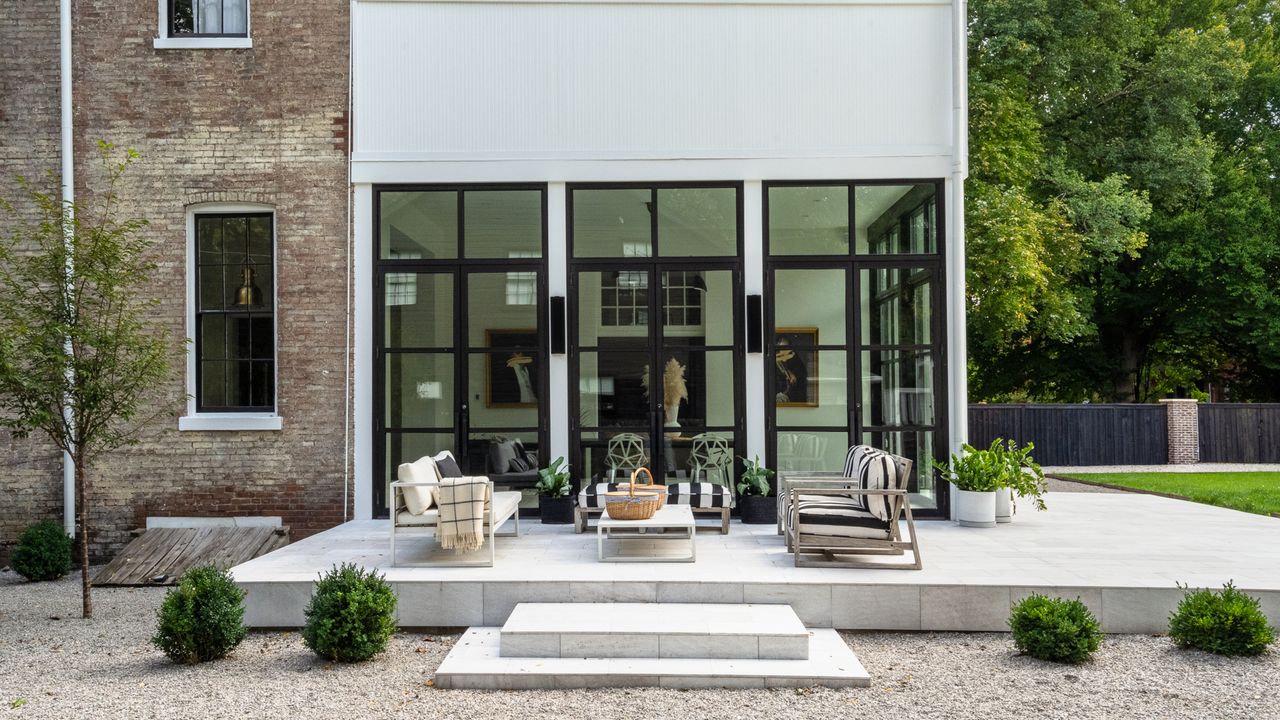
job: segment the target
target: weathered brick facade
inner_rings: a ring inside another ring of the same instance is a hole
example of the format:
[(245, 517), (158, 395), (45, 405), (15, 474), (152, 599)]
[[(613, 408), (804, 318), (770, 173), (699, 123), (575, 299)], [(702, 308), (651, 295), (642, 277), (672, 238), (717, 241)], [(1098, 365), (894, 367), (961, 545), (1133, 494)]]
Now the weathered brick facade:
[[(120, 194), (126, 214), (146, 218), (158, 249), (159, 272), (144, 287), (162, 299), (160, 322), (178, 337), (186, 333), (187, 207), (200, 202), (251, 202), (268, 204), (276, 211), (278, 409), (284, 429), (259, 432), (178, 432), (178, 417), (185, 412), (185, 366), (178, 368), (171, 390), (175, 409), (148, 429), (139, 446), (117, 452), (92, 468), (92, 551), (99, 556), (116, 551), (148, 515), (216, 516), (281, 515), (295, 538), (341, 523), (344, 510), (347, 297), (349, 220), (346, 151), (349, 59), (347, 3), (318, 0), (255, 0), (251, 5), (252, 49), (155, 50), (156, 0), (76, 0), (73, 16), (75, 143), (78, 200), (87, 197), (101, 175), (96, 147), (98, 139), (138, 150), (143, 158), (128, 173)], [(21, 0), (0, 5), (5, 46), (14, 47), (11, 32), (30, 39), (18, 67), (4, 66), (1, 129), (42, 123), (23, 162), (56, 170), (58, 161), (57, 2)], [(0, 489), (15, 500), (0, 513), (0, 540), (11, 540), (18, 529), (39, 516), (61, 513), (60, 458), (28, 441), (1, 448), (7, 463), (25, 463), (0, 480)], [(8, 176), (11, 138), (2, 145)], [(8, 22), (15, 12), (31, 22)]]
[(1165, 405), (1167, 414), (1167, 436), (1168, 450), (1167, 463), (1172, 464), (1190, 464), (1199, 462), (1199, 436), (1198, 403), (1195, 399), (1166, 399), (1159, 401)]

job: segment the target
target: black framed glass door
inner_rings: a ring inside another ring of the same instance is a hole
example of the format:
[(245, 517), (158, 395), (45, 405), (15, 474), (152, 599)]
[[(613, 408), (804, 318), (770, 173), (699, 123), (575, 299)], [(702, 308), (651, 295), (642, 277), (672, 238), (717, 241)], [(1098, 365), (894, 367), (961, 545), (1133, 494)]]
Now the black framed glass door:
[(741, 323), (741, 203), (738, 185), (660, 186), (641, 187), (583, 186), (570, 188), (571, 247), (570, 284), (570, 429), (572, 464), (578, 481), (624, 479), (638, 463), (650, 468), (659, 482), (675, 482), (698, 474), (701, 479), (731, 484), (736, 471), (725, 464), (709, 472), (699, 462), (707, 447), (724, 441), (735, 456), (743, 454), (743, 357)]
[(782, 470), (833, 470), (841, 468), (849, 445), (870, 444), (913, 460), (912, 503), (927, 514), (946, 514), (947, 498), (931, 465), (947, 454), (946, 417), (941, 182), (886, 182), (882, 183), (770, 183), (765, 186), (766, 223), (766, 420), (771, 464)]
[(386, 515), (387, 488), (399, 464), (449, 449), (465, 472), (490, 475), (496, 482), (518, 487), (533, 484), (536, 468), (495, 467), (503, 454), (493, 452), (495, 445), (517, 439), (542, 465), (546, 441), (546, 399), (548, 383), (545, 321), (545, 192), (540, 186), (375, 188), (375, 223), (379, 230), (375, 247), (374, 442), (374, 513)]

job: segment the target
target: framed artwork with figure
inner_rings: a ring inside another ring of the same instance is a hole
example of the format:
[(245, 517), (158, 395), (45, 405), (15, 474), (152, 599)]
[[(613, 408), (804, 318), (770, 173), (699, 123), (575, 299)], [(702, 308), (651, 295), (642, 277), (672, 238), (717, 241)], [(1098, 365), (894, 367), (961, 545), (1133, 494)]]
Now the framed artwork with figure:
[(539, 374), (537, 351), (539, 339), (537, 329), (490, 329), (485, 331), (487, 347), (525, 348), (517, 350), (495, 350), (485, 353), (486, 362), (485, 381), (487, 407), (508, 408), (537, 407), (536, 391)]
[(818, 327), (778, 327), (775, 332), (775, 383), (774, 383), (776, 407), (819, 407), (818, 380)]

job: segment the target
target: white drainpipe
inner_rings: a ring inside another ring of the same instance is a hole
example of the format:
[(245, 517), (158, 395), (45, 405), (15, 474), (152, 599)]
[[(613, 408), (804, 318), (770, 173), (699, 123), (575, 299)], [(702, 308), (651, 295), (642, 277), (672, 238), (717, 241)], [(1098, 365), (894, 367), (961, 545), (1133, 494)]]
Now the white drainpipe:
[[(60, 101), (61, 123), (61, 189), (64, 208), (74, 202), (74, 170), (73, 137), (71, 17), (72, 0), (60, 0)], [(75, 469), (71, 454), (63, 452), (64, 528), (68, 534), (74, 536), (76, 532), (75, 511)], [(68, 252), (68, 278), (72, 269), (71, 258)], [(70, 244), (70, 228), (68, 224), (66, 242)], [(70, 423), (70, 407), (65, 412)]]

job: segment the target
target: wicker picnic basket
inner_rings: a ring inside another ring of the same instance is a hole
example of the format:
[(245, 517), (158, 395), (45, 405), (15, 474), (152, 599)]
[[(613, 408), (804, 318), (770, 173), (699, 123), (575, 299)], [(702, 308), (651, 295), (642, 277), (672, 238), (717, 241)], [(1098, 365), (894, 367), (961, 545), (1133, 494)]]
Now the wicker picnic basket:
[(627, 491), (605, 492), (605, 510), (609, 517), (616, 520), (645, 520), (651, 518), (661, 507), (665, 498), (665, 492), (660, 493), (652, 492), (638, 492), (639, 488), (646, 487), (637, 485), (634, 481), (639, 470), (644, 470), (648, 473), (647, 469), (641, 468), (632, 474), (632, 482), (628, 484)]
[[(668, 494), (668, 488), (664, 485), (657, 484), (650, 470), (645, 467), (639, 467), (634, 470), (631, 476), (629, 483), (624, 483), (619, 487), (619, 491), (626, 490), (631, 487), (634, 487), (637, 493), (653, 493), (657, 495), (659, 499), (658, 508), (660, 509), (665, 506)], [(637, 483), (637, 477), (642, 470), (648, 477), (648, 484), (641, 484)]]

